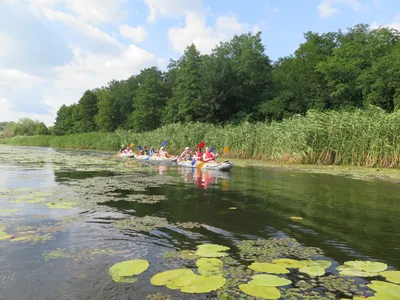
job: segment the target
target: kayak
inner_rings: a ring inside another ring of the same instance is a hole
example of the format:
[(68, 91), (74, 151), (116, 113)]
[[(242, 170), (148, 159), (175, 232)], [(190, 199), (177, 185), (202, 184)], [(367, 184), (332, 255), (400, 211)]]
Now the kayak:
[(130, 158), (130, 157), (134, 158), (135, 156), (136, 155), (132, 152), (128, 152), (130, 153), (120, 153), (119, 152), (118, 157), (123, 157)]
[[(224, 161), (226, 162), (218, 163), (210, 163), (212, 162), (203, 163), (203, 164), (200, 169), (205, 170), (211, 170), (226, 171), (230, 170), (233, 166), (233, 163), (229, 161)], [(199, 161), (195, 161), (197, 162), (193, 165), (192, 166), (192, 161), (181, 161), (183, 162), (178, 162), (179, 167), (180, 166), (193, 168), (197, 168)]]
[(173, 157), (169, 158), (156, 156), (142, 155), (138, 155), (134, 158), (138, 160), (144, 160), (153, 163), (167, 163), (176, 162), (178, 158), (179, 157)]

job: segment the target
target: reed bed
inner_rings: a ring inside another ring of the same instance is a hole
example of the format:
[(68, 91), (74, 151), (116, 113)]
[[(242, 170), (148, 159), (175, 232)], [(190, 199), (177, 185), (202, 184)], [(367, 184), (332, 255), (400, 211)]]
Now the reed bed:
[(229, 146), (230, 150), (224, 157), (251, 159), (290, 163), (366, 166), (373, 167), (387, 167), (396, 168), (400, 167), (400, 111), (387, 113), (380, 109), (374, 107), (367, 110), (321, 112), (317, 111), (309, 111), (305, 117), (295, 117), (280, 122), (233, 125), (222, 126), (218, 125), (197, 123), (167, 125), (151, 132), (138, 133), (127, 131), (117, 131), (113, 133), (94, 132), (64, 136), (46, 136), (16, 137), (9, 139), (0, 140), (0, 144), (23, 145), (62, 148), (107, 150), (114, 151), (119, 149), (122, 144), (130, 144), (160, 147), (163, 141), (167, 141), (168, 152), (178, 154), (186, 146), (195, 147), (200, 141), (204, 141), (217, 152), (221, 152), (225, 146)]

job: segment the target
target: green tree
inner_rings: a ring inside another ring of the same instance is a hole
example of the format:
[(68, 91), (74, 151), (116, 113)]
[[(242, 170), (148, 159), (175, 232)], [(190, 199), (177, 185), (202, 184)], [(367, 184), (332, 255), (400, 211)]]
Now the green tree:
[(37, 121), (35, 130), (34, 134), (37, 135), (48, 135), (49, 133), (49, 131), (46, 125), (42, 122), (38, 122)]
[(140, 74), (136, 78), (139, 83), (139, 87), (136, 93), (133, 111), (130, 118), (131, 125), (134, 130), (138, 132), (157, 129), (161, 124), (162, 114), (167, 98), (170, 94), (170, 90), (168, 84), (164, 80), (163, 73), (155, 67), (146, 69), (142, 70)]
[(96, 94), (94, 92), (87, 90), (83, 95), (79, 101), (77, 107), (76, 113), (77, 117), (75, 128), (75, 132), (91, 132), (97, 130), (97, 126), (94, 118), (98, 111), (97, 103), (98, 101)]
[(62, 105), (58, 111), (55, 123), (53, 127), (53, 133), (56, 135), (65, 135), (73, 133), (74, 129), (75, 122), (74, 121), (74, 112), (76, 105), (75, 106), (71, 105), (71, 106)]

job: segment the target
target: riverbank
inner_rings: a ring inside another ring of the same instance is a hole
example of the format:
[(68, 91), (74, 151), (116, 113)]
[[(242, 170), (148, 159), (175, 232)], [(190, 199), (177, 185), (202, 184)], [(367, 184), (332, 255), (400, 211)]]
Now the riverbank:
[(378, 168), (400, 168), (400, 111), (387, 113), (377, 108), (372, 108), (367, 110), (318, 112), (310, 110), (305, 117), (298, 116), (280, 122), (232, 125), (223, 126), (219, 125), (196, 123), (167, 125), (154, 131), (138, 133), (127, 131), (117, 131), (112, 133), (98, 132), (76, 134), (65, 136), (21, 136), (8, 139), (1, 139), (0, 143), (11, 145), (114, 151), (118, 150), (123, 145), (135, 144), (136, 149), (139, 145), (158, 148), (166, 140), (169, 153), (179, 153), (187, 146), (194, 148), (200, 141), (204, 141), (217, 152), (221, 153), (227, 145), (231, 150), (223, 157), (271, 162), (278, 164), (333, 165), (340, 166), (358, 166)]

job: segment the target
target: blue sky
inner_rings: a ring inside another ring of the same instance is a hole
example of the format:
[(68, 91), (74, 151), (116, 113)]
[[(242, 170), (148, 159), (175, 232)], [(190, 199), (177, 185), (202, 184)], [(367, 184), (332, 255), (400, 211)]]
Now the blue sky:
[(43, 121), (48, 125), (52, 125), (57, 111), (62, 104), (71, 104), (77, 102), (84, 91), (107, 84), (110, 79), (124, 79), (153, 64), (164, 70), (170, 58), (177, 59), (188, 44), (195, 43), (201, 52), (208, 53), (218, 42), (231, 39), (234, 34), (261, 31), (266, 53), (272, 60), (292, 54), (303, 40), (303, 33), (307, 31), (324, 32), (342, 30), (360, 23), (369, 24), (373, 27), (384, 26), (400, 29), (400, 0), (252, 0), (246, 1), (236, 0), (0, 0), (0, 121), (15, 121), (25, 116)]

